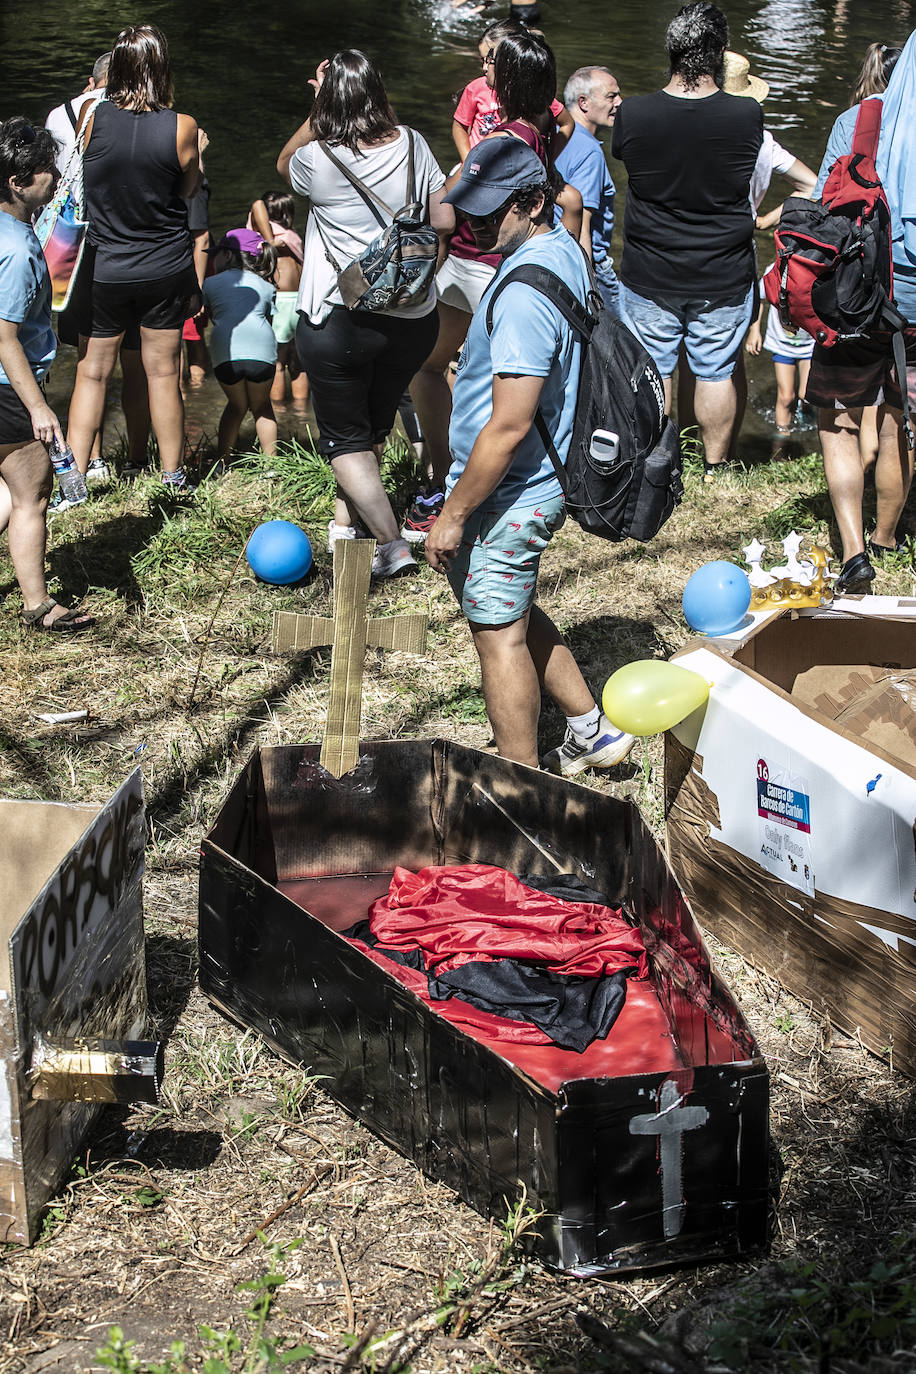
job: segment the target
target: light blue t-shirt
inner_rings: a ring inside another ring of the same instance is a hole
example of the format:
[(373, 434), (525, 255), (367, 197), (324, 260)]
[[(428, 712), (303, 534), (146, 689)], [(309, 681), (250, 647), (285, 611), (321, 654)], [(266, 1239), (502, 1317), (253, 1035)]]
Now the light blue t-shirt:
[[(36, 379), (40, 380), (45, 377), (55, 357), (57, 343), (51, 320), (51, 281), (44, 255), (31, 225), (20, 222), (8, 213), (0, 211), (0, 318), (18, 325), (18, 339)], [(0, 366), (0, 384), (9, 385), (9, 380)]]
[[(916, 324), (916, 262), (909, 261), (900, 235), (899, 216), (894, 216), (894, 207), (891, 203), (892, 228), (895, 238), (893, 248), (894, 300), (899, 309), (912, 324)], [(854, 131), (859, 109), (858, 104), (840, 114), (831, 130), (813, 194), (813, 199), (820, 199), (830, 170), (837, 158), (851, 153)], [(873, 98), (882, 99), (882, 93)]]
[[(564, 228), (534, 236), (503, 261), (472, 319), (456, 377), (449, 437), (452, 462), (445, 486), (449, 493), (463, 472), (477, 436), (492, 414), (492, 386), (494, 374), (503, 374), (545, 377), (539, 404), (560, 457), (565, 462), (572, 433), (576, 402), (581, 348), (579, 336), (544, 295), (523, 283), (513, 282), (496, 298), (491, 336), (487, 336), (486, 319), (488, 299), (500, 277), (526, 262), (550, 267), (584, 303), (589, 287), (586, 260), (583, 252)], [(517, 448), (510, 469), (486, 503), (487, 509), (502, 512), (515, 505), (532, 506), (561, 490), (549, 455), (534, 426)]]
[[(584, 207), (591, 211), (591, 230), (593, 262), (600, 276), (611, 271), (613, 261), (609, 252), (614, 225), (614, 205), (616, 192), (600, 142), (592, 133), (576, 123), (574, 131), (565, 147), (556, 159), (556, 169), (566, 182), (581, 193)], [(560, 212), (558, 207), (554, 218), (559, 222)]]
[(209, 347), (214, 367), (229, 362), (251, 361), (268, 363), (277, 361), (277, 341), (270, 321), (277, 289), (254, 272), (229, 268), (205, 280), (203, 288), (203, 300), (213, 324)]

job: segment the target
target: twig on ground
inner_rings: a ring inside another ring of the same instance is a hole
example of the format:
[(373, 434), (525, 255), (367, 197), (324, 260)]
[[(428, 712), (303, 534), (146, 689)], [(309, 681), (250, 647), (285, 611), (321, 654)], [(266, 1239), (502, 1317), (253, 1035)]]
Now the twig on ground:
[(326, 1165), (315, 1171), (310, 1179), (241, 1240), (230, 1252), (234, 1256), (239, 1255), (257, 1236), (271, 1225), (298, 1202), (320, 1182), (323, 1177), (333, 1169), (334, 1165)]
[(340, 1276), (345, 1298), (347, 1321), (347, 1329), (350, 1334), (355, 1333), (355, 1312), (351, 1288), (338, 1241), (336, 1236), (333, 1232), (329, 1232), (328, 1239), (337, 1270)]

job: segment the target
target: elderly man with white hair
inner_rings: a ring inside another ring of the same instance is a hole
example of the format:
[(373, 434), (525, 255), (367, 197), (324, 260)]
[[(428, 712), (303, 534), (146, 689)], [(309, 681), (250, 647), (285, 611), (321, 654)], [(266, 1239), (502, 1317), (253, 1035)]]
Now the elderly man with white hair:
[(621, 99), (618, 83), (608, 68), (601, 66), (581, 67), (571, 75), (564, 89), (564, 103), (575, 123), (572, 135), (556, 161), (557, 170), (566, 182), (581, 193), (583, 201), (583, 215), (580, 242), (593, 263), (597, 280), (606, 306), (618, 318), (620, 314), (618, 280), (614, 269), (610, 249), (614, 223), (615, 188), (598, 135), (600, 128), (612, 129)]

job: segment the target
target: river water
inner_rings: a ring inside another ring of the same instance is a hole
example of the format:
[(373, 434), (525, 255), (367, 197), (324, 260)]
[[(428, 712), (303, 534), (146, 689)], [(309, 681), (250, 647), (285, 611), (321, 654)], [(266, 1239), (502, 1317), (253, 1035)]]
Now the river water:
[[(212, 188), (211, 227), (218, 232), (244, 222), (252, 199), (281, 184), (275, 170), (277, 152), (308, 111), (312, 94), (306, 81), (321, 58), (344, 46), (362, 47), (378, 63), (399, 118), (423, 131), (445, 170), (456, 160), (450, 134), (454, 97), (480, 71), (475, 42), (488, 16), (501, 17), (506, 6), (491, 5), (484, 16), (472, 16), (441, 0), (289, 0), (277, 6), (228, 4), (222, 0), (149, 0), (140, 10), (132, 0), (2, 0), (0, 11), (0, 116), (22, 113), (42, 123), (49, 109), (81, 89), (97, 55), (110, 47), (121, 25), (141, 20), (158, 24), (169, 39), (176, 89), (176, 108), (194, 115), (210, 136), (206, 170)], [(902, 43), (916, 24), (915, 0), (737, 0), (727, 5), (732, 47), (750, 57), (753, 72), (771, 84), (764, 111), (768, 129), (798, 157), (817, 170), (833, 119), (848, 105), (851, 86), (869, 42)], [(575, 67), (595, 62), (613, 70), (624, 97), (658, 88), (666, 79), (663, 35), (677, 3), (658, 0), (542, 0), (541, 25), (556, 54), (560, 86)], [(766, 432), (776, 391), (768, 358), (750, 367), (751, 397), (748, 431), (759, 439)], [(189, 395), (189, 433), (214, 432), (223, 397), (214, 382)], [(64, 409), (72, 376), (72, 351), (63, 348), (53, 381), (52, 399)], [(626, 178), (621, 164), (610, 162), (619, 193), (614, 255), (619, 260)], [(757, 235), (762, 267), (769, 261), (771, 235)], [(282, 432), (295, 432), (302, 420), (279, 413)], [(780, 194), (775, 182), (764, 209), (779, 202)]]

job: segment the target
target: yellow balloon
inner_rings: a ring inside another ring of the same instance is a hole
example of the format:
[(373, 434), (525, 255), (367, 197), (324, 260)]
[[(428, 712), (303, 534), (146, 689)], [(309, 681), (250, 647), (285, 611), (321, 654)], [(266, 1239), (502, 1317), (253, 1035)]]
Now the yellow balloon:
[(697, 673), (665, 660), (643, 660), (633, 662), (617, 670), (605, 684), (602, 699), (604, 713), (618, 729), (637, 736), (647, 736), (662, 732), (677, 724), (706, 702), (709, 694), (709, 683)]

